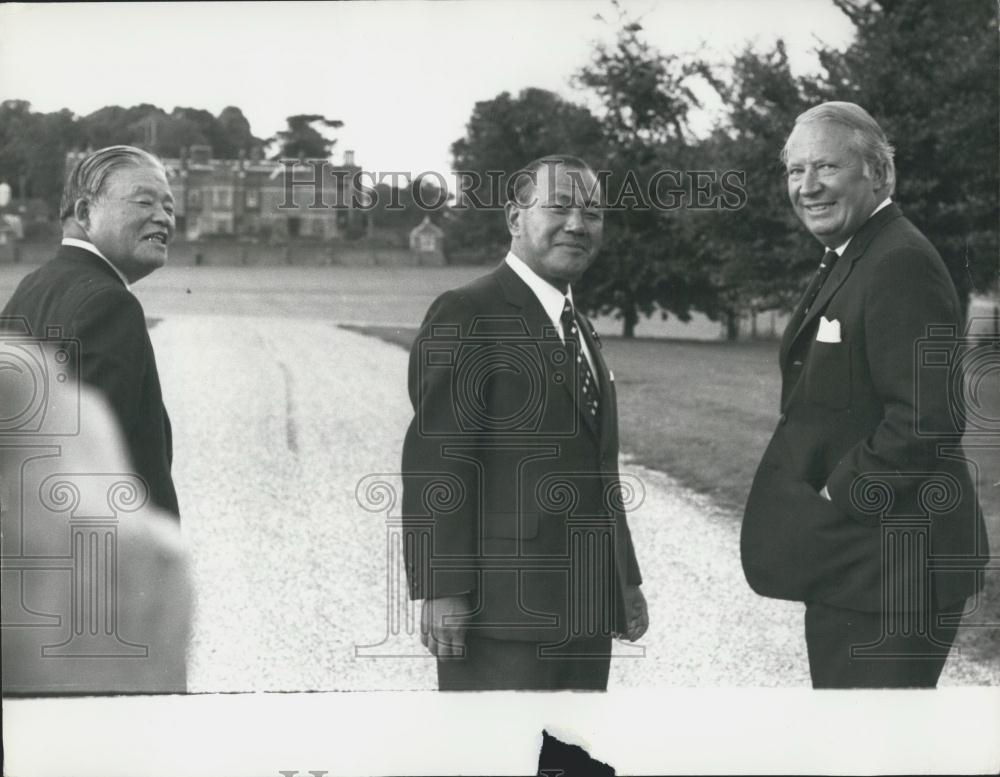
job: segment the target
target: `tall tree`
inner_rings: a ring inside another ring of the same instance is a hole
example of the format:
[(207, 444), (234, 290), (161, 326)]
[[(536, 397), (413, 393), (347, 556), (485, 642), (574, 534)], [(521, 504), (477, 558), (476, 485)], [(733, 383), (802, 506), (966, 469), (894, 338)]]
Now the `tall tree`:
[[(640, 22), (628, 17), (617, 5), (620, 25), (614, 45), (598, 44), (591, 61), (575, 78), (578, 84), (595, 92), (603, 107), (602, 125), (608, 150), (601, 166), (611, 172), (611, 180), (623, 189), (635, 182), (634, 190), (648, 194), (655, 187), (655, 176), (662, 169), (684, 171), (691, 157), (689, 114), (701, 105), (692, 88), (694, 81), (708, 74), (703, 62), (658, 51), (642, 39)], [(689, 320), (692, 308), (715, 312), (711, 276), (694, 258), (686, 243), (680, 212), (654, 207), (650, 198), (627, 203), (612, 186), (610, 198), (630, 207), (610, 213), (606, 221), (603, 256), (578, 284), (580, 305), (599, 314), (613, 314), (622, 319), (624, 336), (632, 337), (641, 315), (673, 313), (682, 320)]]
[(227, 159), (237, 158), (242, 153), (249, 154), (254, 147), (262, 146), (263, 140), (254, 136), (249, 123), (239, 107), (229, 106), (221, 111), (215, 122), (215, 129), (212, 140), (214, 152), (217, 157)]
[(700, 265), (711, 269), (719, 309), (731, 338), (737, 337), (739, 317), (745, 313), (776, 308), (787, 309), (794, 305), (818, 261), (817, 246), (799, 224), (788, 202), (784, 170), (778, 155), (797, 115), (809, 106), (804, 93), (809, 83), (792, 75), (784, 42), (778, 40), (770, 51), (760, 52), (747, 46), (713, 83), (726, 108), (721, 126), (697, 147), (704, 166), (739, 173), (745, 182), (746, 198), (743, 207), (691, 214), (688, 224), (692, 237), (690, 242)]
[(328, 159), (337, 140), (325, 137), (318, 128), (338, 129), (344, 125), (342, 121), (329, 119), (319, 114), (301, 114), (287, 117), (287, 128), (280, 131), (271, 139), (279, 144), (279, 150), (274, 159), (293, 158)]
[(0, 104), (0, 179), (9, 183), (16, 198), (42, 198), (54, 213), (57, 209), (62, 187), (66, 153), (77, 144), (77, 130), (72, 113), (66, 109), (49, 113), (32, 112), (29, 102), (21, 100), (7, 100)]
[(855, 41), (843, 52), (825, 48), (819, 55), (828, 74), (817, 87), (817, 98), (851, 100), (865, 107), (880, 122), (896, 149), (897, 191), (896, 198), (910, 218), (925, 232), (943, 256), (961, 292), (997, 283), (997, 220), (1000, 173), (997, 150), (1000, 145), (1000, 52), (997, 3), (983, 0), (952, 0), (947, 3), (905, 0), (834, 0), (836, 6), (850, 18), (857, 30)]

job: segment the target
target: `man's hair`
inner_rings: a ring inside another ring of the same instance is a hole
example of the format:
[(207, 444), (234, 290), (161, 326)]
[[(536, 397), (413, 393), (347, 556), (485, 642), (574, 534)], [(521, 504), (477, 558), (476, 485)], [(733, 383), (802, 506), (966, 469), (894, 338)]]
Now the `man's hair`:
[(63, 190), (60, 207), (60, 219), (64, 220), (73, 215), (76, 201), (84, 197), (92, 199), (98, 198), (109, 175), (116, 169), (127, 166), (140, 166), (151, 165), (163, 170), (163, 164), (153, 155), (141, 149), (125, 145), (117, 145), (104, 148), (94, 152), (76, 163), (67, 178)]
[(507, 179), (506, 192), (507, 201), (519, 206), (528, 204), (536, 184), (538, 172), (543, 168), (549, 165), (563, 165), (568, 169), (588, 171), (594, 173), (593, 168), (585, 161), (579, 157), (566, 154), (551, 154), (533, 160), (514, 173)]
[[(826, 121), (837, 123), (848, 128), (852, 133), (853, 145), (867, 165), (882, 169), (885, 175), (888, 196), (894, 193), (896, 180), (894, 162), (894, 148), (888, 141), (884, 132), (876, 121), (865, 109), (854, 103), (839, 101), (829, 101), (813, 107), (802, 113), (795, 119), (795, 126), (811, 122)], [(781, 162), (787, 163), (788, 140), (781, 151)]]

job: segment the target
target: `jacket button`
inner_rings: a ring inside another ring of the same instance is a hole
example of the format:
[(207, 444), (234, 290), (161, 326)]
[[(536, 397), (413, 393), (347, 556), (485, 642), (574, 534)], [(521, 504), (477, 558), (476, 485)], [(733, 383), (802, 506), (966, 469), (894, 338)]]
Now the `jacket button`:
[(787, 416), (785, 413), (781, 413), (778, 420), (779, 420), (779, 424), (785, 424), (787, 421)]

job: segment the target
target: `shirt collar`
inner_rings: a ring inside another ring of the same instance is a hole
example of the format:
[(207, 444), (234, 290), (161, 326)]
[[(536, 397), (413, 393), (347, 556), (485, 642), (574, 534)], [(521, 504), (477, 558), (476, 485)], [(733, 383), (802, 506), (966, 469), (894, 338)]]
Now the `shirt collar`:
[(95, 245), (88, 241), (67, 237), (62, 238), (62, 245), (76, 247), (92, 253), (101, 258), (115, 273), (119, 277), (123, 284), (127, 289), (131, 290), (131, 286), (127, 279), (123, 274)]
[(526, 263), (510, 251), (505, 258), (506, 263), (529, 287), (540, 303), (561, 337), (561, 317), (566, 301), (573, 302), (571, 289), (564, 295), (557, 289), (537, 275)]
[[(892, 202), (890, 197), (886, 197), (873, 211), (870, 215), (869, 219), (881, 210), (888, 206)], [(838, 256), (842, 256), (853, 237), (853, 235), (838, 247), (834, 249)]]

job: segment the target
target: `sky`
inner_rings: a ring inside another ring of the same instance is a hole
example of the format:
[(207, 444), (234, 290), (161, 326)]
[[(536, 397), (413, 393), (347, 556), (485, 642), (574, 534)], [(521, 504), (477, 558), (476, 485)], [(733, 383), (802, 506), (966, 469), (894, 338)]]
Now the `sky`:
[[(588, 63), (595, 42), (614, 40), (616, 13), (608, 0), (477, 0), (453, 1), (383, 0), (345, 3), (224, 3), (0, 4), (0, 99), (27, 99), (37, 111), (71, 110), (81, 116), (107, 105), (154, 104), (168, 111), (179, 105), (206, 109), (217, 115), (226, 105), (240, 106), (258, 137), (270, 136), (285, 126), (285, 116), (313, 112), (344, 121), (334, 153), (354, 149), (356, 162), (369, 171), (450, 171), (450, 144), (463, 135), (475, 102), (533, 86), (553, 91), (570, 100), (586, 103), (589, 96), (570, 85), (572, 75)], [(623, 7), (641, 19), (647, 41), (667, 53), (702, 52), (723, 63), (750, 42), (765, 49), (778, 37), (784, 37), (795, 73), (817, 70), (814, 51), (821, 43), (841, 48), (849, 43), (854, 29), (830, 0), (623, 0)]]

